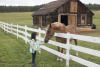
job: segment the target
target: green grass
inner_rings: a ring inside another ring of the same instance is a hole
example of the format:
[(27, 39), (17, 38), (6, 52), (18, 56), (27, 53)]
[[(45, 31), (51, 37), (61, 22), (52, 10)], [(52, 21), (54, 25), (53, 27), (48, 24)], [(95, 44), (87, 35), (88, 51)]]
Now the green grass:
[(95, 14), (93, 18), (93, 23), (96, 24), (98, 30), (100, 30), (100, 11), (94, 11), (94, 15)]
[[(2, 32), (4, 31), (0, 29), (0, 67), (30, 67), (31, 59), (31, 54), (29, 52), (29, 44), (25, 44), (23, 40), (21, 39), (16, 39), (16, 36), (12, 36), (11, 34), (6, 34), (8, 33)], [(22, 25), (26, 25), (30, 27), (33, 27), (32, 19), (32, 15), (31, 17), (32, 12), (22, 12), (18, 13), (0, 13), (0, 21), (3, 21), (9, 23), (17, 24)], [(56, 59), (57, 57), (54, 55), (46, 51), (42, 50), (42, 53), (40, 54), (37, 53), (36, 61), (37, 67), (65, 67), (65, 62), (66, 64), (65, 60), (62, 62), (57, 62)], [(100, 44), (91, 43), (82, 41), (78, 41), (78, 45), (81, 46), (97, 50), (100, 50)], [(79, 58), (80, 57), (90, 61), (94, 62), (98, 64), (100, 64), (100, 58), (98, 57), (93, 56), (83, 53), (80, 52), (79, 54)], [(96, 12), (96, 11), (94, 12), (95, 14), (93, 21), (95, 25), (96, 23), (97, 27), (97, 31), (99, 31), (100, 29), (100, 12)], [(70, 63), (70, 67), (86, 67), (73, 61), (69, 61), (72, 63)], [(100, 32), (94, 32), (96, 33), (91, 33), (85, 34), (83, 35), (95, 36), (100, 37)], [(57, 48), (56, 47), (49, 44), (47, 44), (45, 45), (49, 47), (57, 50)], [(75, 55), (75, 51), (71, 51), (70, 53), (74, 55)]]
[[(0, 67), (29, 67), (31, 62), (31, 54), (29, 52), (29, 44), (25, 44), (23, 40), (21, 39), (16, 39), (16, 36), (12, 36), (12, 35), (7, 33), (0, 29), (0, 36), (1, 34), (0, 41), (0, 48), (1, 46), (0, 51)], [(56, 60), (56, 56), (52, 54), (47, 52), (47, 51), (42, 50), (42, 53), (40, 54), (37, 53), (36, 61), (37, 67), (65, 67), (65, 61), (61, 62), (57, 62)], [(81, 57), (90, 61), (100, 64), (99, 60), (100, 61), (98, 57), (92, 56), (87, 54), (81, 53), (79, 53), (79, 57)], [(81, 41), (79, 43), (80, 46), (88, 47), (94, 49), (100, 50), (100, 48), (98, 44), (88, 43)], [(74, 67), (75, 64), (77, 67), (86, 67), (84, 66), (72, 61), (70, 61), (71, 63), (70, 62), (70, 67)], [(56, 47), (49, 44), (47, 44), (45, 45), (49, 47), (57, 50), (57, 49)], [(71, 51), (72, 54), (75, 55), (75, 51)]]
[(30, 62), (31, 57), (29, 51), (28, 52), (29, 47), (30, 46), (26, 45), (22, 39), (16, 39), (16, 37), (11, 35), (4, 32), (0, 29), (0, 67), (13, 67), (11, 66), (16, 67), (14, 66), (18, 67), (22, 67), (24, 65), (29, 65), (28, 62)]
[[(31, 59), (31, 54), (29, 52), (29, 44), (25, 44), (23, 40), (21, 39), (16, 39), (16, 36), (12, 36), (12, 35), (7, 33), (0, 29), (0, 37), (1, 35), (0, 40), (0, 48), (1, 46), (0, 51), (0, 67), (30, 67)], [(42, 50), (42, 53), (40, 54), (37, 53), (37, 56), (36, 61), (37, 67), (52, 67), (53, 66), (55, 67), (62, 66), (60, 67), (64, 66), (62, 67), (66, 66), (64, 64), (66, 63), (62, 63), (56, 62), (56, 56), (51, 54), (52, 53), (48, 53), (47, 51)], [(54, 60), (55, 62), (56, 63), (53, 62)]]
[(32, 19), (32, 15), (31, 17), (32, 13), (33, 12), (14, 12), (12, 13), (0, 13), (0, 21), (3, 21), (9, 23), (22, 25), (26, 25), (30, 27), (33, 27), (32, 21), (33, 23)]

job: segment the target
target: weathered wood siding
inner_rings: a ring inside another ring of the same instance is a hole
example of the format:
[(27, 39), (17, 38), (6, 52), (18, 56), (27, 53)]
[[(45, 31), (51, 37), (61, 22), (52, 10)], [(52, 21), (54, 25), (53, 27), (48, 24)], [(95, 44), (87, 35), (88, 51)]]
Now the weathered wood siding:
[[(87, 15), (86, 18), (87, 19), (84, 25), (92, 25), (93, 24), (92, 21), (93, 13), (83, 4), (79, 1), (77, 0), (69, 0), (71, 1), (67, 2), (58, 8), (53, 12), (47, 15), (42, 15), (42, 25), (41, 23), (42, 26), (46, 26), (51, 23), (56, 22), (60, 19), (58, 19), (59, 14), (62, 15), (60, 14), (64, 14), (68, 15), (68, 24), (72, 25), (81, 26), (82, 25), (81, 20), (82, 22), (81, 18), (82, 20), (81, 16), (82, 14), (86, 14)], [(40, 25), (39, 19), (39, 16), (34, 16), (33, 18), (34, 20), (33, 21), (34, 25)]]
[(87, 7), (86, 9), (86, 6), (80, 2), (78, 2), (78, 14), (79, 12), (78, 17), (78, 25), (81, 25), (81, 17), (80, 19), (81, 15), (82, 14), (86, 14), (87, 16), (87, 21), (85, 25), (92, 25), (93, 21), (92, 23), (92, 19), (93, 15)]
[(88, 13), (87, 17), (88, 21), (87, 19), (87, 25), (90, 25), (91, 26), (93, 22), (92, 21), (92, 15), (89, 15)]
[(73, 25), (77, 26), (77, 14), (71, 14), (69, 15), (68, 16), (68, 23), (69, 25)]
[(77, 12), (78, 2), (76, 1), (71, 1), (70, 4), (70, 12)]
[(86, 13), (90, 11), (85, 7), (87, 6), (85, 6), (80, 2), (78, 2), (78, 12), (81, 13)]
[(78, 14), (77, 17), (77, 24), (78, 26), (81, 25), (81, 14)]
[(33, 19), (33, 24), (39, 26), (39, 16), (34, 16)]
[(58, 7), (57, 13), (59, 14), (63, 13), (67, 13), (70, 12), (70, 2), (67, 2), (69, 3), (62, 5), (59, 9)]

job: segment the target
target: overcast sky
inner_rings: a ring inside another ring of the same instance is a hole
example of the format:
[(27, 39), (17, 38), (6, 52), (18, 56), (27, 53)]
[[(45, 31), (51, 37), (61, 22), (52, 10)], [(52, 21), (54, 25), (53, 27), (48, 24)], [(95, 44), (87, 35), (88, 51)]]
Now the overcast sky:
[[(44, 4), (48, 3), (52, 1), (56, 1), (54, 0), (0, 0), (0, 5), (15, 6), (32, 6), (37, 5)], [(90, 3), (95, 4), (93, 3), (97, 4), (100, 4), (100, 0), (79, 0), (82, 2), (87, 4)]]

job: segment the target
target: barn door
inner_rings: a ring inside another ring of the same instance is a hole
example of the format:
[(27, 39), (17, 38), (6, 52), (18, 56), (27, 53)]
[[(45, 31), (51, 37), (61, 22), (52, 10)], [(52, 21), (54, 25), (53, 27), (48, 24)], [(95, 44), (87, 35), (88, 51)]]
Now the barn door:
[(39, 25), (41, 29), (42, 26), (42, 16), (39, 16)]
[(77, 26), (77, 15), (76, 14), (72, 14), (68, 16), (68, 23), (69, 25), (73, 25)]
[(66, 15), (61, 15), (61, 23), (63, 23), (66, 27), (68, 24), (68, 16)]
[(81, 17), (81, 25), (86, 25), (87, 23), (87, 15), (86, 14), (82, 14)]
[(68, 24), (68, 15), (66, 14), (59, 14), (58, 18), (58, 22), (59, 22), (65, 25), (66, 27)]

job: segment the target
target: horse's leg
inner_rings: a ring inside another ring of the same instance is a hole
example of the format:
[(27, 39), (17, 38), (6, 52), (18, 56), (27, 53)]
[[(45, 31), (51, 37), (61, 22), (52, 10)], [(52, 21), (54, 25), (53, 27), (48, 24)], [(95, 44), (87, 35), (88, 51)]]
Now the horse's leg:
[[(77, 41), (78, 40), (74, 39), (75, 44), (77, 47)], [(76, 51), (76, 56), (78, 56), (78, 51)]]
[[(57, 61), (60, 61), (60, 57), (57, 57)], [(59, 52), (60, 52), (60, 47), (57, 47)]]
[[(64, 48), (61, 48), (61, 53), (64, 53)], [(60, 61), (64, 61), (63, 60), (60, 56)]]

